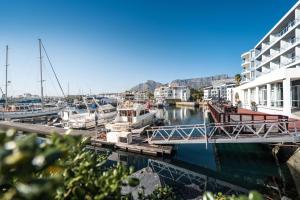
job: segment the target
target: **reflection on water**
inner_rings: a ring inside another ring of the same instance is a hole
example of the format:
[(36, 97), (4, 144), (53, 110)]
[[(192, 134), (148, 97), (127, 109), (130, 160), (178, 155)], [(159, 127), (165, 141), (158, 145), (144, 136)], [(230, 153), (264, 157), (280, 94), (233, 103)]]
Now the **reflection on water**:
[[(255, 189), (265, 194), (270, 197), (277, 199), (285, 195), (293, 199), (297, 198), (294, 182), (286, 165), (284, 164), (277, 166), (271, 152), (271, 150), (267, 145), (251, 144), (220, 144), (216, 145), (194, 144), (183, 144), (175, 146), (176, 152), (172, 158), (157, 160), (159, 158), (151, 158), (144, 156), (122, 152), (114, 152), (110, 158), (115, 161), (120, 161), (125, 164), (133, 166), (138, 170), (148, 166), (158, 173), (163, 183), (168, 184), (175, 188), (177, 192), (190, 193), (182, 190), (186, 190), (199, 195), (205, 190), (216, 192), (220, 191), (231, 194), (241, 193)], [(166, 119), (168, 125), (190, 124), (203, 123), (204, 119), (202, 109), (183, 107), (181, 108), (173, 107), (159, 110), (159, 114)]]

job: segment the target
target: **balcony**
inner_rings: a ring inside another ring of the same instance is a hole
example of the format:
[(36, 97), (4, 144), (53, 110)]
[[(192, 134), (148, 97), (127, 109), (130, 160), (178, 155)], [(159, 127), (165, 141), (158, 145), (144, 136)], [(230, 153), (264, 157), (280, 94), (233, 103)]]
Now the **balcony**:
[(290, 65), (295, 62), (300, 61), (300, 57), (299, 56), (295, 56), (289, 59), (291, 60), (287, 61), (289, 62), (281, 63), (280, 67), (284, 67)]
[(257, 67), (259, 67), (266, 64), (267, 63), (271, 61), (281, 54), (285, 51), (287, 50), (297, 43), (299, 43), (300, 42), (300, 38), (293, 38), (290, 42), (281, 48), (275, 53), (269, 56), (267, 56), (265, 57), (269, 59), (265, 59), (262, 61), (257, 61), (255, 65)]
[(277, 37), (280, 37), (284, 35), (286, 33), (293, 27), (295, 26), (295, 25), (299, 20), (294, 19), (294, 20), (291, 21), (287, 24), (288, 25), (281, 29), (282, 30), (278, 33), (274, 35)]
[(263, 48), (261, 50), (255, 49), (255, 56), (257, 57), (263, 53), (268, 49), (274, 44), (277, 42), (293, 28), (298, 24), (300, 20), (294, 20), (290, 21), (282, 30), (281, 28), (281, 31), (273, 35), (277, 38), (271, 42), (267, 43), (267, 45)]

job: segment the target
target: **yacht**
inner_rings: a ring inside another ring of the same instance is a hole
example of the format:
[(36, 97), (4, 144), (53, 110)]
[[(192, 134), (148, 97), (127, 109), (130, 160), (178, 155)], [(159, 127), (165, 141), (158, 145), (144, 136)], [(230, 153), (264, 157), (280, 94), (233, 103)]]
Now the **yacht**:
[(64, 127), (68, 128), (79, 129), (88, 129), (96, 127), (98, 125), (102, 125), (106, 123), (110, 122), (116, 117), (117, 113), (116, 108), (109, 104), (105, 105), (98, 105), (96, 110), (85, 110), (83, 113), (82, 111), (75, 108), (68, 108), (64, 110), (61, 114), (62, 122)]
[(53, 104), (46, 104), (44, 105), (40, 103), (36, 102), (32, 102), (28, 99), (26, 99), (26, 102), (18, 102), (14, 104), (9, 105), (0, 107), (0, 119), (3, 120), (8, 120), (17, 119), (28, 118), (45, 116), (56, 115), (64, 108), (59, 105)]
[(155, 115), (155, 113), (151, 112), (147, 109), (146, 105), (137, 103), (134, 103), (130, 101), (125, 101), (122, 105), (118, 106), (117, 111), (117, 116), (113, 121), (112, 123), (106, 124), (105, 128), (112, 132), (125, 131), (129, 131), (133, 129), (137, 129), (153, 124)]

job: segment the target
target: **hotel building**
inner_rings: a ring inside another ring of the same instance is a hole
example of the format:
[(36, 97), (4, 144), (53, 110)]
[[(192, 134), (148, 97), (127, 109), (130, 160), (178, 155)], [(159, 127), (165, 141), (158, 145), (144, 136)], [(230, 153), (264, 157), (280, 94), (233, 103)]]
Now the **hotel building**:
[(190, 91), (189, 87), (185, 86), (162, 86), (157, 88), (156, 88), (154, 92), (154, 97), (157, 102), (162, 102), (166, 100), (184, 101), (188, 101), (190, 98)]
[(203, 93), (204, 91), (204, 95), (203, 100), (206, 101), (215, 100), (219, 100), (232, 101), (233, 95), (233, 90), (236, 86), (235, 81), (234, 79), (226, 79), (222, 80), (214, 81), (211, 86), (204, 88)]
[(246, 52), (241, 55), (242, 61), (242, 66), (243, 70), (241, 74), (242, 78), (241, 85), (234, 89), (234, 93), (237, 93), (239, 98), (234, 101), (240, 100), (244, 108), (250, 109), (252, 101), (256, 103), (258, 111), (273, 114), (282, 114), (291, 117), (300, 118), (300, 1), (298, 1), (279, 21), (250, 51)]

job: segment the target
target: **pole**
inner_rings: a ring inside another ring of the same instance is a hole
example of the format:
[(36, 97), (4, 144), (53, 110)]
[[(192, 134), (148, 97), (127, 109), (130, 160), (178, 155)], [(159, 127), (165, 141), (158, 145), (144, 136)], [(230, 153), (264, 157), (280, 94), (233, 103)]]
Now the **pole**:
[(8, 86), (8, 45), (6, 45), (6, 66), (5, 64), (6, 70), (6, 76), (5, 91), (5, 109), (7, 109), (8, 103), (8, 90), (7, 92)]
[(42, 109), (44, 104), (43, 103), (44, 96), (43, 98), (43, 71), (42, 66), (43, 68), (42, 63), (42, 52), (41, 39), (38, 39), (39, 43), (39, 52), (40, 58), (39, 56), (40, 60), (40, 78), (41, 94), (41, 99), (42, 107)]

